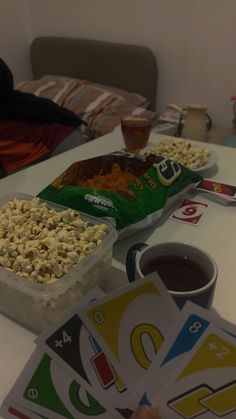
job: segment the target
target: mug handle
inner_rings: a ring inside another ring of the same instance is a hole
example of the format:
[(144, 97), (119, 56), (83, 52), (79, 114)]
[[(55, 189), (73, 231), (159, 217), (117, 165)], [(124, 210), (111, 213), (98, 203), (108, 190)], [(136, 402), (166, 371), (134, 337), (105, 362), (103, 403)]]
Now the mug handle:
[(208, 115), (210, 114), (206, 114), (207, 122), (207, 133), (210, 129), (211, 131), (212, 125), (212, 120), (210, 116)]
[(132, 246), (129, 249), (126, 256), (126, 270), (129, 282), (131, 282), (135, 281), (135, 263), (137, 252), (140, 252), (143, 248), (149, 246), (145, 243), (137, 243)]

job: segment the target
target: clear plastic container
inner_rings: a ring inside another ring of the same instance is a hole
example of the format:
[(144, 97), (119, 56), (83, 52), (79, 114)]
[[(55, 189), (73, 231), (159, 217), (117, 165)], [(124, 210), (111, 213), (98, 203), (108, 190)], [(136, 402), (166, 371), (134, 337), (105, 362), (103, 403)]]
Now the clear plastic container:
[[(0, 311), (12, 319), (37, 333), (41, 333), (45, 328), (56, 320), (83, 295), (95, 286), (105, 287), (107, 279), (107, 273), (111, 264), (113, 249), (113, 245), (117, 237), (117, 232), (109, 222), (80, 212), (81, 218), (93, 225), (102, 223), (107, 225), (107, 234), (100, 245), (90, 254), (85, 257), (79, 264), (74, 266), (70, 271), (55, 282), (50, 284), (43, 284), (35, 283), (17, 275), (6, 268), (0, 267)], [(0, 206), (14, 198), (30, 200), (34, 197), (20, 193), (14, 193), (0, 196)], [(68, 209), (68, 208), (52, 203), (47, 202), (48, 207), (61, 211)]]

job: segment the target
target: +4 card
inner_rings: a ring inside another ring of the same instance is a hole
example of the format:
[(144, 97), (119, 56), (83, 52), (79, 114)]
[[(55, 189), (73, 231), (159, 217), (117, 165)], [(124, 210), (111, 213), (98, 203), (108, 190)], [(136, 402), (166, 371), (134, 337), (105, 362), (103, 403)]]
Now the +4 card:
[(210, 311), (188, 301), (182, 310), (179, 314), (152, 365), (148, 372), (144, 376), (140, 384), (133, 393), (129, 403), (129, 408), (136, 407), (138, 398), (140, 404), (148, 403), (152, 404), (159, 393), (168, 383), (169, 379), (182, 362), (184, 362), (186, 355), (192, 350), (208, 327), (211, 325), (217, 326), (231, 335), (236, 337), (236, 326), (229, 322), (224, 320), (220, 317), (215, 315)]
[(224, 417), (228, 419), (235, 419), (236, 415), (236, 339), (220, 329), (213, 326), (209, 326), (192, 350), (186, 355), (186, 359), (177, 369), (154, 403), (158, 405), (162, 417), (170, 419), (190, 419), (194, 418), (205, 419), (211, 419), (219, 417)]
[(119, 417), (129, 418), (132, 414), (131, 410), (125, 408), (128, 396), (128, 392), (124, 383), (107, 358), (102, 349), (93, 336), (84, 325), (80, 317), (77, 313), (73, 313), (73, 315), (69, 315), (56, 325), (53, 325), (50, 329), (45, 331), (37, 340), (38, 346), (48, 354), (52, 358), (73, 378), (111, 411), (114, 408), (113, 414)]
[(143, 375), (145, 371), (149, 368), (154, 358), (160, 349), (179, 310), (159, 277), (156, 273), (152, 273), (145, 278), (123, 287), (115, 292), (104, 297), (81, 310), (80, 315), (88, 329), (92, 334), (118, 372), (123, 378), (129, 389), (136, 385)]
[[(41, 388), (42, 383), (37, 379), (40, 375), (40, 371), (44, 371), (45, 376), (49, 381), (44, 383), (53, 393), (57, 393), (57, 387), (59, 382), (73, 381), (74, 378), (67, 374), (62, 367), (67, 364), (62, 364), (61, 368), (50, 356), (46, 357), (46, 355), (43, 357), (35, 354), (30, 362), (30, 366), (25, 368), (18, 381), (26, 386), (27, 386), (27, 380), (29, 380), (31, 375), (36, 376), (39, 389), (35, 394), (42, 394), (43, 390)], [(84, 393), (82, 399), (85, 405), (82, 411), (86, 412), (86, 417), (95, 416), (103, 417), (103, 413), (107, 410), (104, 407), (96, 409), (90, 409), (90, 400), (93, 408), (98, 405), (96, 393), (94, 397), (87, 389), (84, 389), (80, 382), (75, 382), (79, 389), (78, 398), (80, 400), (80, 394)], [(37, 398), (39, 397), (34, 398), (34, 393), (27, 393), (26, 391), (19, 400), (17, 397), (17, 403), (29, 409), (34, 409), (35, 412), (44, 407), (47, 411), (47, 397), (45, 393), (45, 399)], [(87, 304), (91, 301), (101, 297), (104, 293), (98, 288), (94, 288), (84, 297), (80, 301), (77, 308)], [(76, 317), (74, 308), (68, 312), (67, 317), (63, 316), (63, 320), (59, 320), (58, 324), (65, 322), (72, 322), (73, 334), (80, 333), (80, 327), (76, 329), (77, 324), (75, 321)], [(70, 335), (63, 331), (61, 338), (57, 340), (58, 349), (63, 344), (71, 343), (72, 339)], [(6, 400), (8, 401), (8, 405), (16, 401), (17, 392), (11, 391)], [(50, 331), (54, 329), (55, 325), (53, 325), (38, 338), (39, 342), (45, 334), (54, 333)], [(48, 415), (54, 419), (56, 413), (59, 414), (52, 405), (53, 411), (53, 416)], [(82, 334), (82, 340), (86, 335), (86, 329)], [(85, 372), (82, 364), (80, 367), (82, 372)], [(80, 401), (75, 405), (79, 406), (81, 405)], [(48, 395), (48, 401), (50, 401), (50, 395)], [(54, 372), (51, 378), (51, 371)], [(34, 374), (34, 369), (37, 370)], [(68, 404), (69, 406), (69, 400), (67, 400)], [(52, 379), (56, 376), (55, 380)], [(79, 342), (75, 342), (76, 345)], [(70, 395), (72, 394), (70, 389)], [(79, 365), (79, 360), (77, 364)], [(60, 386), (58, 390), (60, 391)]]

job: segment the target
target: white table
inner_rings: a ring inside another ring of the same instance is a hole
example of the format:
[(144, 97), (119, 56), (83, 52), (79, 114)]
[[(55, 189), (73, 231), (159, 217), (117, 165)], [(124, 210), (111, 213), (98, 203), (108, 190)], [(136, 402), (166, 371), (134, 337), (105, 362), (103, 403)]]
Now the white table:
[[(115, 245), (111, 274), (108, 290), (118, 286), (126, 281), (124, 270), (125, 257), (129, 246), (137, 242), (144, 241), (150, 244), (157, 242), (170, 241), (187, 241), (205, 249), (214, 257), (218, 265), (219, 273), (217, 286), (213, 306), (220, 315), (236, 324), (236, 209), (234, 205), (225, 206), (213, 201), (203, 193), (196, 196), (201, 201), (209, 203), (209, 209), (200, 226), (194, 226), (170, 220), (166, 217), (153, 227), (122, 240)], [(40, 191), (73, 162), (91, 157), (108, 153), (122, 148), (123, 144), (119, 128), (112, 133), (91, 142), (82, 145), (65, 153), (40, 163), (1, 180), (0, 185), (0, 194), (11, 192), (21, 192), (35, 195)], [(1, 375), (0, 384), (0, 404), (8, 392), (35, 348), (34, 339), (35, 335), (0, 314), (0, 371)], [(236, 185), (236, 149), (209, 144), (208, 147), (216, 152), (218, 157), (218, 166), (212, 176), (216, 180)], [(163, 135), (151, 134), (150, 142), (155, 142), (163, 138)], [(202, 143), (196, 143), (200, 145), (207, 145)]]

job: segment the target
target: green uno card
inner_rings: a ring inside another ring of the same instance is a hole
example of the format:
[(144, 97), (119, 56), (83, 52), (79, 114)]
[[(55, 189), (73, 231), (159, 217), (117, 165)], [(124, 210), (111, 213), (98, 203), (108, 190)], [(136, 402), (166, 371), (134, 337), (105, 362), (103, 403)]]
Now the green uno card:
[(57, 419), (68, 418), (67, 419), (97, 417), (100, 419), (108, 419), (112, 417), (112, 414), (107, 412), (105, 408), (74, 380), (54, 361), (47, 355), (43, 353), (40, 349), (37, 349), (32, 356), (10, 393), (6, 399), (6, 403), (13, 401), (19, 405), (40, 415), (47, 418)]

